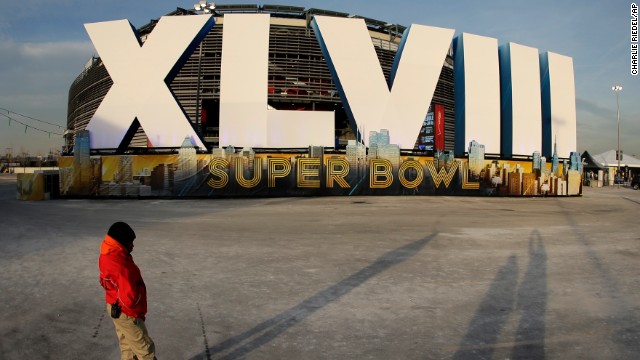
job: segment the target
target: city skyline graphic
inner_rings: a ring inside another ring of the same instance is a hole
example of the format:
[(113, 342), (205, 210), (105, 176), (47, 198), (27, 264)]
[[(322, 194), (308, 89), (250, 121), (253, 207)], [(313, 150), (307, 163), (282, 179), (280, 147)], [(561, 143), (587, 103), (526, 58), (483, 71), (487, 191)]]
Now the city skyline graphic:
[(310, 146), (306, 152), (276, 153), (257, 152), (251, 148), (236, 149), (232, 146), (214, 149), (210, 154), (198, 154), (194, 145), (187, 136), (176, 154), (160, 155), (90, 155), (88, 131), (77, 135), (75, 156), (62, 158), (60, 166), (60, 195), (65, 196), (116, 197), (207, 197), (353, 195), (469, 195), (492, 196), (561, 196), (581, 194), (581, 164), (579, 154), (572, 154), (571, 158), (560, 163), (555, 151), (550, 163), (537, 151), (532, 154), (531, 160), (507, 160), (485, 159), (484, 146), (473, 140), (469, 145), (467, 158), (455, 158), (452, 151), (435, 151), (434, 156), (403, 155), (398, 145), (390, 143), (391, 135), (387, 129), (369, 132), (369, 149), (362, 142), (350, 140), (344, 153), (325, 152), (325, 147)]

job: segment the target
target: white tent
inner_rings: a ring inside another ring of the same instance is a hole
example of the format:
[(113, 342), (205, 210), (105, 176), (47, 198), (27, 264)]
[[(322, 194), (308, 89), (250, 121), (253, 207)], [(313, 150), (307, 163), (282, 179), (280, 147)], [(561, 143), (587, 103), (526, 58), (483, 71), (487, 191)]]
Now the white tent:
[[(616, 158), (616, 150), (611, 150), (609, 151), (595, 155), (590, 155), (591, 160), (597, 168), (604, 168), (604, 172), (600, 178), (597, 186), (608, 185), (613, 185), (616, 177), (615, 173), (616, 173), (618, 166), (618, 161)], [(625, 180), (629, 179), (640, 172), (640, 160), (630, 155), (624, 154), (619, 164), (622, 172), (623, 170)], [(585, 172), (588, 170), (585, 166)], [(592, 168), (588, 171), (594, 171)]]
[[(604, 167), (618, 167), (618, 161), (616, 158), (616, 150), (609, 150), (609, 151), (596, 155), (592, 155), (593, 160)], [(630, 155), (624, 154), (620, 162), (621, 168), (626, 166), (630, 168), (640, 168), (640, 160)]]

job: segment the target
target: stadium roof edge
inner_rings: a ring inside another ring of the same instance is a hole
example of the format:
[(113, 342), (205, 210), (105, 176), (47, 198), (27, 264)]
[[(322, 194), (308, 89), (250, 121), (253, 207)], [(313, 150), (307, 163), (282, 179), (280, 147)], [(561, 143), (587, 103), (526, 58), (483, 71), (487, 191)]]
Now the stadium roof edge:
[[(226, 13), (258, 13), (265, 12), (274, 15), (281, 15), (284, 17), (297, 17), (308, 20), (310, 16), (317, 15), (325, 16), (358, 18), (363, 19), (368, 27), (373, 30), (387, 32), (396, 37), (402, 37), (403, 34), (407, 27), (403, 25), (388, 23), (378, 20), (358, 15), (353, 15), (343, 12), (313, 8), (307, 8), (296, 6), (266, 4), (262, 5), (254, 4), (221, 4), (216, 6), (214, 11), (214, 15), (222, 15)], [(198, 14), (193, 10), (178, 7), (173, 11), (165, 15), (172, 16), (193, 15)], [(149, 22), (138, 29), (139, 33), (143, 34), (151, 32), (159, 19), (153, 19)]]
[(293, 6), (283, 5), (274, 5), (266, 4), (262, 6), (263, 11), (285, 12), (290, 13), (295, 13), (302, 14), (306, 11), (304, 7)]
[(349, 17), (348, 13), (339, 12), (330, 10), (326, 10), (315, 8), (308, 8), (307, 13), (314, 15), (322, 15), (338, 17)]

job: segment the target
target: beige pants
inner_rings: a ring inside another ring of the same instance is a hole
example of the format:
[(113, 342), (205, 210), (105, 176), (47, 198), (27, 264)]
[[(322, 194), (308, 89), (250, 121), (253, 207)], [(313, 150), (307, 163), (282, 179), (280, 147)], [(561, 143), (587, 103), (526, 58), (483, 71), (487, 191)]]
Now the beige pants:
[[(120, 316), (117, 320), (112, 318), (118, 338), (121, 351), (121, 360), (131, 360), (136, 358), (139, 360), (151, 360), (155, 359), (155, 346), (153, 341), (149, 336), (143, 319), (130, 317), (122, 312)], [(111, 304), (107, 304), (107, 313), (110, 318), (111, 310)]]

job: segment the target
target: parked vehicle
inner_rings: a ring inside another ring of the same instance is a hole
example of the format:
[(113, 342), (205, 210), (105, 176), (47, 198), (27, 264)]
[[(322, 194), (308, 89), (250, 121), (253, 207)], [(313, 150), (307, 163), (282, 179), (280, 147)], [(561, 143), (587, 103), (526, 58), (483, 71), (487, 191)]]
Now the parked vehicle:
[(640, 187), (640, 174), (634, 176), (631, 182), (631, 187), (636, 190), (638, 190)]

